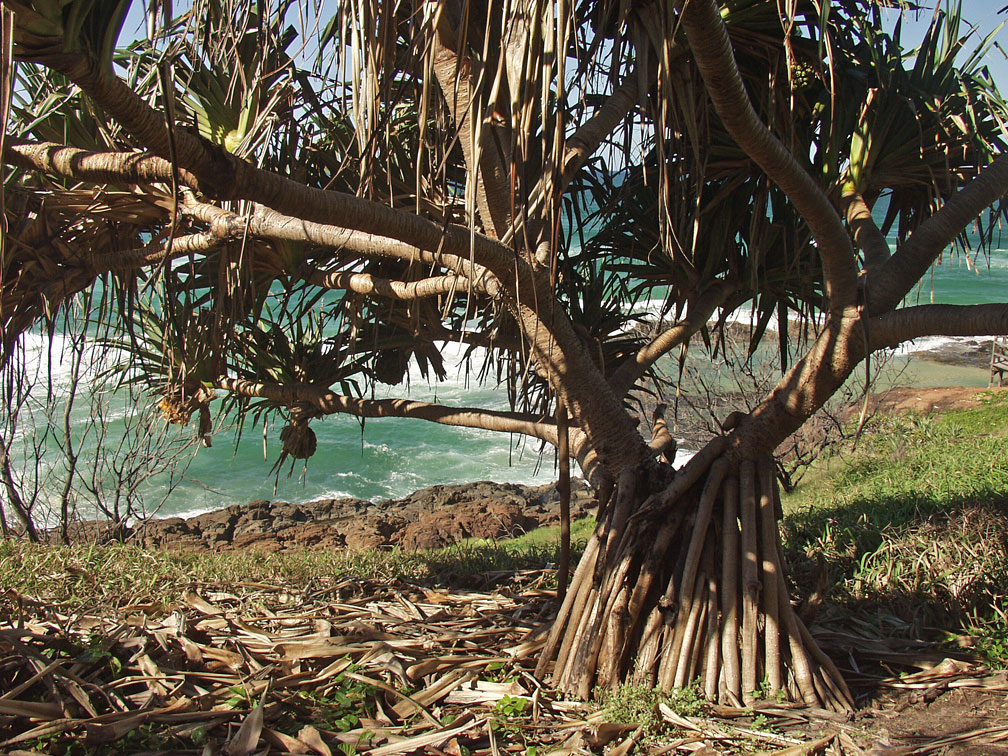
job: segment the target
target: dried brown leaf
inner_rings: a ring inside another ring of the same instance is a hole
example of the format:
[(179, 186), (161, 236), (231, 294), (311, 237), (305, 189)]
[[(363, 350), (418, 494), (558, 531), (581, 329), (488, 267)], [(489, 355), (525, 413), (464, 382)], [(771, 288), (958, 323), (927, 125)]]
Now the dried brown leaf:
[(263, 708), (266, 696), (265, 691), (258, 703), (249, 713), (244, 720), (235, 736), (225, 747), (224, 751), (227, 756), (247, 756), (253, 752), (259, 741), (263, 728)]
[(184, 602), (192, 608), (201, 613), (208, 616), (214, 616), (223, 614), (224, 610), (208, 602), (191, 589), (187, 589), (183, 593), (182, 597)]
[(323, 740), (317, 729), (310, 725), (307, 725), (298, 732), (298, 740), (307, 745), (312, 750), (322, 756), (332, 756), (331, 750)]

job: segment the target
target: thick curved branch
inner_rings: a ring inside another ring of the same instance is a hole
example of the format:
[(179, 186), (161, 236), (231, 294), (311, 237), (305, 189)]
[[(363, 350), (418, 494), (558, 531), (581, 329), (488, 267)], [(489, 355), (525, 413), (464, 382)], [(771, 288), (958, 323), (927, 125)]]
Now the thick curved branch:
[(708, 323), (715, 310), (722, 305), (735, 290), (735, 285), (728, 281), (722, 281), (708, 289), (703, 296), (691, 303), (687, 318), (666, 329), (638, 351), (634, 360), (625, 362), (610, 378), (610, 384), (620, 397), (625, 395), (656, 361), (671, 350), (684, 343)]
[(346, 414), (368, 418), (396, 417), (421, 419), (441, 424), (528, 435), (556, 445), (557, 441), (556, 426), (549, 417), (540, 418), (520, 413), (473, 408), (458, 408), (404, 399), (373, 400), (359, 399), (338, 394), (329, 390), (308, 384), (267, 384), (231, 378), (220, 378), (215, 385), (219, 389), (244, 396), (260, 398), (285, 406), (308, 405), (322, 414)]
[(899, 303), (924, 275), (938, 256), (985, 209), (1008, 194), (1008, 153), (1004, 153), (983, 168), (978, 175), (944, 203), (942, 207), (916, 229), (907, 241), (900, 246), (885, 265), (869, 279), (867, 296), (868, 312), (873, 315), (884, 313), (896, 307)]
[[(435, 223), (412, 213), (342, 192), (313, 188), (276, 173), (262, 169), (233, 155), (222, 147), (184, 130), (175, 130), (175, 157), (179, 166), (193, 175), (206, 195), (221, 199), (247, 199), (294, 217), (392, 239), (426, 250), (438, 250), (503, 271), (513, 269), (514, 257), (508, 247), (460, 225)], [(118, 77), (76, 52), (38, 55), (37, 61), (64, 75), (76, 84), (136, 139), (157, 155), (166, 158), (170, 155), (168, 134), (163, 116), (142, 99)]]
[(1008, 334), (1008, 303), (978, 305), (924, 305), (899, 309), (872, 319), (869, 329), (871, 351), (898, 346), (902, 342), (925, 336), (979, 336)]
[(686, 35), (709, 94), (717, 112), (729, 133), (742, 148), (786, 194), (808, 225), (815, 239), (823, 265), (831, 309), (839, 311), (856, 303), (858, 273), (850, 238), (839, 215), (821, 188), (758, 117), (745, 90), (722, 16), (715, 0), (679, 0), (677, 4)]
[(861, 320), (854, 314), (842, 315), (834, 312), (824, 326), (807, 352), (780, 380), (769, 396), (752, 412), (741, 420), (730, 433), (730, 442), (735, 454), (750, 460), (771, 452), (820, 408), (838, 389), (866, 355), (865, 331)]
[(841, 198), (847, 222), (852, 231), (855, 243), (863, 253), (865, 269), (878, 266), (888, 261), (891, 255), (889, 245), (885, 237), (875, 223), (873, 216), (862, 195), (852, 188), (844, 188)]
[[(172, 166), (168, 160), (140, 152), (91, 152), (68, 146), (49, 142), (37, 143), (14, 140), (9, 140), (5, 146), (3, 157), (5, 163), (24, 169), (75, 180), (98, 183), (139, 184), (157, 182), (172, 183)], [(181, 169), (178, 178), (180, 183), (201, 192), (199, 179), (192, 173)]]

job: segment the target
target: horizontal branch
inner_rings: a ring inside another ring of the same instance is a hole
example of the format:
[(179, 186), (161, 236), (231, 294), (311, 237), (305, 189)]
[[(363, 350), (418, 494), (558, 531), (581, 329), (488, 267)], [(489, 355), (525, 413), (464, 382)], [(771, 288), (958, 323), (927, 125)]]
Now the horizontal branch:
[(357, 417), (370, 418), (394, 417), (419, 419), (452, 426), (476, 428), (499, 432), (524, 434), (555, 445), (557, 441), (556, 427), (551, 418), (534, 416), (521, 413), (474, 408), (459, 408), (404, 399), (371, 400), (349, 397), (309, 384), (269, 384), (230, 378), (219, 378), (216, 388), (240, 395), (265, 399), (283, 406), (308, 405), (322, 414), (349, 414)]
[[(4, 148), (3, 158), (5, 163), (26, 170), (36, 171), (77, 181), (120, 184), (171, 183), (173, 179), (172, 164), (166, 159), (137, 151), (123, 152), (91, 152), (68, 146), (49, 142), (34, 143), (10, 139)], [(191, 172), (181, 169), (177, 172), (179, 182), (196, 190), (201, 191), (199, 179)]]
[(474, 288), (494, 295), (500, 290), (496, 280), (485, 270), (458, 256), (428, 251), (395, 239), (284, 215), (266, 207), (257, 206), (251, 215), (241, 216), (211, 204), (192, 201), (184, 204), (183, 211), (186, 215), (211, 225), (216, 232), (236, 239), (248, 235), (253, 237), (310, 243), (339, 250), (347, 250), (365, 256), (391, 258), (410, 263), (422, 263), (441, 266), (462, 279), (467, 287), (472, 280)]
[(924, 275), (943, 250), (953, 243), (958, 235), (987, 208), (1008, 194), (1008, 152), (999, 156), (986, 166), (967, 184), (945, 202), (941, 208), (919, 226), (883, 266), (869, 279), (867, 297), (869, 314), (879, 314), (894, 309)]
[(501, 275), (514, 269), (514, 255), (507, 246), (462, 226), (436, 223), (413, 213), (342, 192), (311, 187), (279, 174), (259, 167), (228, 152), (224, 147), (182, 129), (174, 131), (174, 151), (170, 146), (164, 117), (112, 72), (79, 53), (57, 53), (41, 52), (33, 58), (70, 79), (143, 145), (164, 159), (173, 154), (178, 165), (199, 179), (201, 192), (216, 199), (253, 201), (285, 215), (392, 239), (429, 251), (437, 250), (485, 265)]
[[(169, 160), (139, 152), (92, 152), (54, 143), (15, 142), (5, 146), (4, 161), (10, 165), (76, 181), (140, 184), (150, 182), (172, 182), (172, 167)], [(207, 233), (206, 239), (237, 238), (251, 231), (257, 236), (316, 242), (365, 254), (379, 254), (414, 261), (424, 256), (432, 263), (436, 257), (427, 255), (418, 247), (372, 234), (366, 234), (325, 224), (311, 224), (261, 208), (252, 227), (247, 219), (208, 203), (188, 202), (185, 208), (186, 214), (213, 225), (212, 235)], [(103, 255), (99, 267), (119, 269), (158, 262), (165, 258), (164, 249), (160, 253), (139, 249)], [(179, 182), (199, 191), (200, 182), (192, 172), (180, 170)], [(386, 287), (376, 284), (377, 288), (372, 293), (390, 292), (386, 296), (397, 296)], [(349, 288), (345, 286), (313, 281), (318, 285), (330, 288)], [(418, 298), (414, 293), (398, 298)], [(353, 284), (367, 286), (362, 280)], [(205, 244), (193, 250), (206, 249)]]
[[(171, 162), (162, 158), (138, 152), (92, 152), (53, 143), (14, 142), (5, 146), (4, 161), (10, 165), (76, 181), (136, 184), (173, 181)], [(455, 275), (415, 282), (395, 282), (360, 274), (315, 272), (306, 277), (309, 283), (326, 288), (338, 288), (397, 299), (417, 299), (450, 292), (459, 286), (460, 280)], [(213, 230), (175, 239), (170, 253), (173, 257), (206, 250), (228, 237), (238, 237), (247, 231), (246, 219), (214, 206), (198, 203), (190, 206), (189, 214), (212, 224)], [(169, 255), (167, 246), (154, 250), (143, 248), (90, 255), (90, 261), (97, 271), (124, 269), (159, 263)], [(397, 246), (395, 257), (416, 258), (420, 252), (418, 248), (388, 240), (339, 229), (343, 236), (333, 240), (333, 231), (329, 232), (330, 241), (343, 241), (332, 246), (366, 252)], [(257, 226), (261, 235), (269, 236), (272, 228), (298, 226), (298, 220), (263, 211)], [(178, 179), (185, 185), (198, 189), (199, 181), (191, 172), (181, 171)], [(306, 231), (298, 240), (309, 241), (310, 233)]]
[(155, 248), (140, 248), (111, 252), (91, 253), (87, 259), (97, 275), (110, 271), (128, 270), (149, 265), (159, 264), (167, 260), (187, 257), (194, 253), (206, 252), (221, 244), (223, 239), (212, 231), (198, 232), (174, 238)]
[(1008, 303), (977, 305), (923, 305), (899, 309), (871, 319), (869, 327), (871, 351), (895, 347), (901, 343), (916, 338), (927, 336), (979, 336), (1008, 334)]
[(304, 280), (313, 285), (329, 289), (342, 289), (365, 295), (408, 301), (455, 293), (459, 289), (464, 292), (468, 287), (469, 283), (467, 279), (454, 275), (436, 276), (414, 281), (401, 281), (376, 277), (369, 274), (340, 271), (327, 272), (323, 271), (314, 271), (304, 276)]

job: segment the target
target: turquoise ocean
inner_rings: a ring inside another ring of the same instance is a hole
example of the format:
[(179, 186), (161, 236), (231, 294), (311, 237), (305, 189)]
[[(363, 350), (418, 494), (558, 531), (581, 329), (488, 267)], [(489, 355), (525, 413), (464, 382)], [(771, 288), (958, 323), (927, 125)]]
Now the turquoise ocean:
[[(479, 430), (449, 427), (419, 420), (370, 419), (363, 425), (353, 417), (333, 416), (313, 422), (319, 449), (307, 464), (286, 465), (278, 472), (270, 472), (279, 452), (280, 427), (246, 427), (238, 443), (227, 418), (216, 418), (217, 429), (210, 449), (192, 443), (180, 456), (174, 482), (164, 473), (142, 482), (136, 496), (143, 504), (138, 514), (188, 515), (258, 499), (297, 501), (349, 496), (372, 500), (400, 497), (430, 485), (488, 480), (535, 484), (548, 483), (555, 479), (555, 458), (551, 448), (542, 454), (537, 441)], [(1008, 250), (1002, 242), (987, 256), (968, 259), (967, 255), (945, 256), (910, 299), (910, 303), (972, 304), (1008, 300)], [(506, 393), (496, 385), (477, 385), (460, 363), (461, 347), (448, 343), (444, 348), (450, 376), (445, 383), (430, 386), (414, 369), (408, 387), (380, 388), (375, 398), (404, 397), (453, 405), (507, 409)], [(79, 398), (71, 419), (84, 465), (103, 455), (116, 455), (114, 440), (121, 435), (131, 411), (129, 402), (113, 397), (107, 402), (110, 441), (99, 449), (92, 434), (87, 434), (88, 402)], [(66, 393), (69, 371), (58, 336), (50, 348), (44, 336), (28, 333), (23, 338), (28, 361), (40, 371), (40, 390), (48, 385), (57, 398)], [(36, 492), (38, 518), (46, 521), (45, 511), (58, 490), (67, 463), (61, 453), (50, 451), (42, 461), (42, 468), (48, 467), (47, 483)], [(14, 465), (32, 463), (29, 443), (45, 432), (45, 419), (36, 411), (34, 428), (24, 420), (11, 448)], [(936, 338), (902, 347), (903, 355), (935, 346)], [(77, 495), (79, 514), (88, 516), (86, 490)], [(195, 419), (187, 429), (167, 428), (165, 432), (194, 436)]]

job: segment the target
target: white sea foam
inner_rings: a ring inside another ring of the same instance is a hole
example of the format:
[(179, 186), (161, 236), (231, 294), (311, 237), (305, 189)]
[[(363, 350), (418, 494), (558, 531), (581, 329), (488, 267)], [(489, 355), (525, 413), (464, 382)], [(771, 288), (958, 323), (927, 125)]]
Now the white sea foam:
[(697, 452), (693, 450), (683, 449), (676, 449), (676, 453), (673, 462), (674, 467), (678, 468), (693, 458)]
[(904, 342), (896, 348), (895, 355), (910, 355), (921, 352), (938, 351), (946, 349), (951, 345), (966, 343), (988, 345), (994, 340), (992, 336), (966, 337), (928, 336)]

